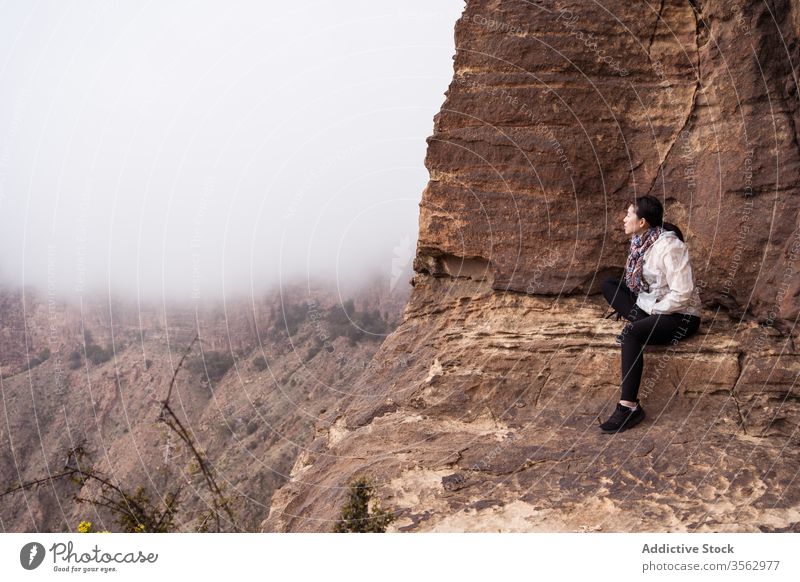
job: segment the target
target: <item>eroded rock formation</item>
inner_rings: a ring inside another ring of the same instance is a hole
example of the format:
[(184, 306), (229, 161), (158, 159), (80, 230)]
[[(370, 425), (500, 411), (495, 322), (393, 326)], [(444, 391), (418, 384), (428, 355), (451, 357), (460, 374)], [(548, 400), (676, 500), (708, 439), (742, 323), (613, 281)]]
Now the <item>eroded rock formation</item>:
[[(365, 473), (378, 480), (380, 500), (397, 514), (394, 531), (796, 531), (800, 517), (798, 427), (800, 362), (795, 346), (798, 300), (798, 115), (798, 3), (787, 1), (720, 1), (589, 2), (470, 0), (455, 27), (454, 77), (428, 143), (430, 181), (422, 195), (414, 288), (403, 323), (384, 343), (353, 389), (353, 397), (317, 422), (317, 438), (297, 459), (290, 482), (277, 492), (264, 531), (327, 531), (338, 516), (350, 479)], [(596, 425), (618, 399), (619, 349), (613, 339), (623, 324), (601, 318), (606, 307), (598, 288), (604, 276), (620, 273), (628, 250), (621, 219), (633, 196), (647, 193), (661, 197), (669, 220), (684, 230), (704, 304), (701, 332), (678, 347), (649, 347), (641, 394), (649, 418), (633, 431), (613, 436), (601, 434)]]

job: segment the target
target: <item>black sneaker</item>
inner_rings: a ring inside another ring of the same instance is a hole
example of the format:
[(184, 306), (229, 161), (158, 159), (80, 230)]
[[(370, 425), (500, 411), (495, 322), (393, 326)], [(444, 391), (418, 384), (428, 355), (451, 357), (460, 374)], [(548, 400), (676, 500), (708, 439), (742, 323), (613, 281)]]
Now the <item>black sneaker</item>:
[(608, 420), (600, 425), (600, 429), (605, 433), (613, 433), (622, 432), (634, 426), (640, 422), (645, 418), (645, 413), (641, 405), (637, 402), (637, 408), (633, 410), (626, 406), (618, 403), (614, 412)]

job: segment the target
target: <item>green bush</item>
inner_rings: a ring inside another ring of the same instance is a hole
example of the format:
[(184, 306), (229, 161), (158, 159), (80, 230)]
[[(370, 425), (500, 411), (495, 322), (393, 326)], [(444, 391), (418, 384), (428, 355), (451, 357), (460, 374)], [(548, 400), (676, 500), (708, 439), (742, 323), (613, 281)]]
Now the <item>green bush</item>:
[(367, 477), (360, 477), (351, 482), (347, 501), (342, 509), (340, 517), (332, 530), (336, 533), (385, 533), (386, 528), (394, 519), (394, 514), (378, 506), (377, 502), (372, 503), (372, 509), (370, 505), (375, 493), (373, 483)]

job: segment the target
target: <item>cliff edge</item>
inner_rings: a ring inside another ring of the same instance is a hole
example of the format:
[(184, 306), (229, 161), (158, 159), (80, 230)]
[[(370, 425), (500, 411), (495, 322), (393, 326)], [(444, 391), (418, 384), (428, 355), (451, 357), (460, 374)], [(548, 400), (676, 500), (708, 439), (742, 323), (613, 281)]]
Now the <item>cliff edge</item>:
[[(422, 195), (414, 286), (401, 326), (387, 338), (345, 398), (315, 425), (316, 439), (298, 456), (289, 482), (276, 492), (262, 531), (331, 531), (354, 477), (365, 473), (376, 479), (381, 503), (395, 512), (394, 531), (797, 531), (800, 518), (797, 375), (800, 370), (794, 326), (800, 310), (798, 267), (798, 92), (794, 64), (799, 59), (797, 2), (711, 1), (607, 2), (602, 5), (573, 2), (469, 0), (455, 28), (454, 76), (428, 142), (426, 164), (431, 178)], [(667, 219), (684, 231), (704, 304), (700, 333), (677, 346), (648, 347), (640, 395), (649, 417), (634, 430), (617, 435), (603, 435), (596, 426), (618, 399), (620, 358), (614, 338), (623, 324), (602, 318), (606, 305), (598, 290), (604, 277), (620, 273), (628, 249), (621, 218), (634, 196), (650, 193), (663, 200)]]

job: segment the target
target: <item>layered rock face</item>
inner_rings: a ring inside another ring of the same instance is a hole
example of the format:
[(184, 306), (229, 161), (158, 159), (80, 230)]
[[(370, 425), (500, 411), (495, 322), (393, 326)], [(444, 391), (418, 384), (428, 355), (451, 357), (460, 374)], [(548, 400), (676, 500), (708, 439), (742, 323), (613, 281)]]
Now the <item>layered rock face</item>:
[(680, 225), (692, 250), (696, 278), (704, 284), (706, 304), (762, 317), (794, 319), (798, 313), (797, 183), (800, 158), (795, 128), (800, 121), (793, 63), (798, 63), (797, 8), (790, 3), (666, 0), (660, 2), (469, 2), (457, 26), (454, 78), (431, 135), (426, 163), (432, 176), (421, 203), (418, 269), (429, 272), (457, 272), (464, 257), (469, 270), (485, 269), (494, 289), (553, 294), (598, 292), (602, 274), (625, 261), (626, 249), (621, 217), (635, 196), (650, 193), (663, 200), (667, 220)]
[[(455, 29), (454, 77), (430, 138), (426, 162), (431, 179), (422, 196), (414, 288), (402, 324), (384, 343), (353, 388), (354, 396), (316, 423), (317, 438), (297, 459), (290, 482), (277, 491), (263, 531), (327, 531), (334, 524), (353, 478), (366, 473), (378, 481), (380, 502), (396, 512), (395, 531), (796, 531), (800, 522), (800, 443), (795, 319), (800, 314), (796, 188), (800, 156), (795, 129), (800, 122), (796, 79), (798, 4), (790, 2), (586, 2), (468, 1)], [(700, 333), (676, 346), (648, 346), (640, 397), (649, 417), (634, 430), (610, 437), (597, 430), (619, 397), (620, 353), (614, 338), (623, 324), (602, 318), (607, 305), (598, 290), (604, 277), (621, 273), (629, 245), (621, 221), (634, 196), (650, 193), (663, 200), (666, 219), (683, 229), (704, 305)]]

